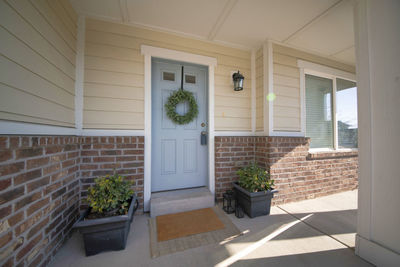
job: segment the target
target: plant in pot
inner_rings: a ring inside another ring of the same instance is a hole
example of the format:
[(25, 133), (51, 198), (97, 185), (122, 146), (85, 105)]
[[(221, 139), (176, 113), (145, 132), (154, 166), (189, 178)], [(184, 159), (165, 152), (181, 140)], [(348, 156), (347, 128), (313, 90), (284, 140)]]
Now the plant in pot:
[(273, 189), (274, 184), (274, 180), (271, 180), (269, 174), (266, 170), (259, 167), (254, 163), (250, 165), (242, 168), (237, 171), (239, 178), (238, 182), (234, 182), (233, 184), (236, 196), (236, 200), (238, 204), (242, 207), (246, 214), (251, 218), (263, 215), (268, 215), (270, 212), (271, 201), (274, 193), (279, 192)]
[(79, 220), (75, 223), (74, 228), (79, 229), (83, 236), (86, 256), (94, 255), (102, 251), (111, 250), (120, 250), (125, 249), (127, 238), (134, 213), (138, 207), (138, 203), (137, 196), (131, 188), (131, 182), (124, 180), (124, 178), (116, 173), (114, 175), (97, 178), (94, 185), (88, 189), (88, 196), (87, 200), (89, 204), (89, 208), (80, 216)]

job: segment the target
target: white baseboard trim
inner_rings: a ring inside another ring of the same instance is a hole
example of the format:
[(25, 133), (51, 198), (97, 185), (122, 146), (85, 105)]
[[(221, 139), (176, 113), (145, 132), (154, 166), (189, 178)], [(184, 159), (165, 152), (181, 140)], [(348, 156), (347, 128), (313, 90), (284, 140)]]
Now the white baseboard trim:
[(0, 135), (59, 135), (66, 136), (70, 135), (75, 136), (144, 136), (144, 130), (123, 130), (101, 129), (87, 129), (79, 130), (75, 128), (69, 127), (47, 125), (31, 123), (17, 122), (0, 120)]
[(83, 129), (80, 135), (83, 136), (144, 136), (144, 130), (112, 130), (94, 129)]
[(39, 124), (31, 123), (18, 122), (8, 121), (0, 121), (0, 134), (5, 135), (78, 135), (77, 129), (69, 127), (55, 126)]
[(244, 132), (238, 131), (215, 131), (214, 134), (216, 136), (228, 136), (226, 137), (233, 136), (254, 136), (254, 133), (250, 131), (242, 131)]
[(356, 237), (356, 244), (355, 253), (362, 258), (367, 261), (377, 266), (385, 266), (389, 267), (392, 266), (394, 267), (399, 266), (400, 260), (400, 255), (395, 252), (388, 249), (372, 241), (366, 239), (362, 237), (357, 234)]

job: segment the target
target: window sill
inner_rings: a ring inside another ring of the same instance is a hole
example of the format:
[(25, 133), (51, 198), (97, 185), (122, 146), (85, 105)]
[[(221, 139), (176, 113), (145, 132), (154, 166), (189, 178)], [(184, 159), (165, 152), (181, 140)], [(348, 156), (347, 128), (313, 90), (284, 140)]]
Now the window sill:
[(312, 160), (331, 159), (340, 158), (357, 157), (358, 155), (358, 150), (356, 149), (348, 149), (344, 150), (335, 150), (325, 151), (309, 151), (309, 153), (307, 157), (307, 160)]

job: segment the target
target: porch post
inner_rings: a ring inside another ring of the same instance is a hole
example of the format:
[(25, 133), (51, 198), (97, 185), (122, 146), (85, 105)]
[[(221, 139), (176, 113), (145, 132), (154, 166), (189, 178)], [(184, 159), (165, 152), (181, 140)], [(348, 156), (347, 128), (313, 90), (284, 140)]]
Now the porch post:
[(400, 22), (400, 2), (385, 0), (358, 0), (355, 5), (355, 31), (358, 92), (359, 148), (359, 179), (358, 214), (356, 245), (356, 254), (374, 264), (380, 266), (396, 266), (400, 261), (400, 233), (399, 229), (400, 221), (400, 193), (399, 158), (400, 144), (399, 140), (400, 132)]

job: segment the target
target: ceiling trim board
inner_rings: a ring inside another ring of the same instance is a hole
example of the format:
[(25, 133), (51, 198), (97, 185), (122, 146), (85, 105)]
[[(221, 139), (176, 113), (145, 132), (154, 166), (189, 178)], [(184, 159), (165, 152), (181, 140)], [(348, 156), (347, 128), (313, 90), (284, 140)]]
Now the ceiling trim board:
[(329, 56), (320, 52), (313, 50), (308, 49), (294, 45), (286, 43), (276, 40), (267, 38), (265, 42), (269, 40), (270, 41), (274, 44), (278, 45), (283, 46), (294, 49), (311, 54), (327, 59), (338, 62), (339, 63), (345, 64), (352, 67), (355, 67), (355, 64), (351, 64), (350, 62), (338, 59), (332, 56)]
[(312, 19), (307, 23), (290, 35), (285, 39), (281, 42), (286, 43), (287, 43), (294, 39), (295, 38), (300, 34), (309, 28), (320, 20), (328, 14), (330, 13), (346, 1), (344, 0), (340, 0), (334, 4), (318, 15)]
[(222, 11), (218, 17), (217, 21), (216, 22), (212, 28), (208, 36), (208, 40), (214, 40), (214, 39), (226, 20), (230, 15), (233, 8), (236, 4), (239, 1), (237, 0), (228, 0)]
[(350, 45), (352, 46), (349, 46), (345, 48), (331, 54), (329, 55), (333, 57), (340, 53), (341, 53), (352, 48), (354, 48), (355, 45)]
[(130, 26), (153, 31), (165, 33), (181, 37), (202, 41), (213, 44), (224, 46), (231, 48), (238, 49), (243, 51), (250, 52), (254, 48), (250, 46), (245, 46), (228, 42), (219, 41), (213, 40), (208, 40), (207, 38), (200, 36), (172, 30), (160, 27), (151, 26), (146, 24), (142, 24), (133, 22), (125, 22), (118, 20), (105, 16), (98, 15), (91, 13), (79, 13), (86, 16), (86, 18), (106, 21), (118, 24)]

